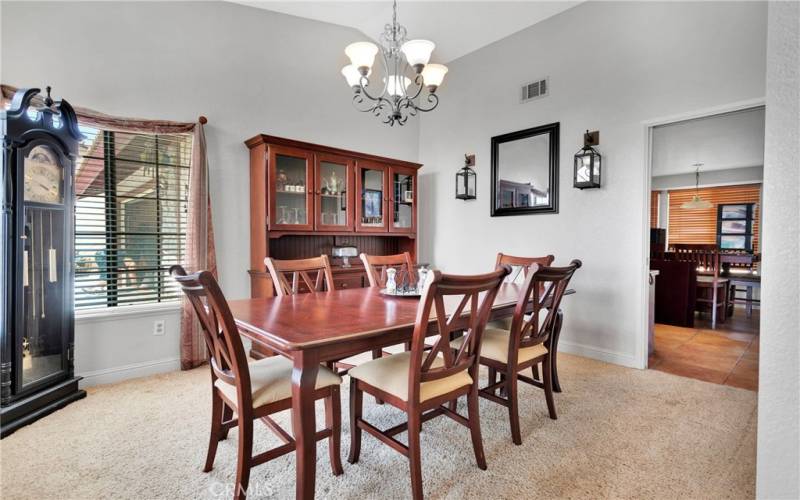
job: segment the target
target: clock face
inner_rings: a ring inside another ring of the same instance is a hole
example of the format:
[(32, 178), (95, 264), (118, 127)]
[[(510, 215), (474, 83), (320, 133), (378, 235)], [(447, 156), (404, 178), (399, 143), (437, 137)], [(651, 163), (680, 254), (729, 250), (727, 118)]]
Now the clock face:
[(24, 200), (45, 203), (62, 203), (61, 182), (62, 169), (55, 154), (49, 147), (40, 145), (33, 148), (24, 159)]

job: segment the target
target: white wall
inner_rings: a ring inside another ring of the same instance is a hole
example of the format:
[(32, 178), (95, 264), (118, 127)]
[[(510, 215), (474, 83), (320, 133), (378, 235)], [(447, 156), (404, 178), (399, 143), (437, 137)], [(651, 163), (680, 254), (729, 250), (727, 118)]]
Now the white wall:
[[(242, 298), (250, 294), (246, 271), (249, 261), (248, 152), (242, 141), (261, 132), (413, 161), (417, 159), (418, 135), (416, 119), (402, 128), (385, 126), (369, 115), (357, 112), (351, 105), (351, 92), (339, 72), (346, 62), (343, 47), (364, 37), (355, 30), (224, 2), (54, 2), (2, 2), (2, 82), (20, 87), (52, 85), (57, 96), (63, 96), (73, 104), (120, 116), (195, 121), (201, 113), (210, 119), (206, 129), (209, 153), (211, 191), (221, 285), (229, 298)], [(78, 373), (94, 374), (142, 363), (164, 367), (178, 355), (176, 314), (162, 313), (158, 315), (76, 323), (76, 363)], [(152, 337), (152, 321), (157, 318), (168, 319), (167, 337)]]
[(769, 8), (769, 27), (766, 90), (766, 142), (763, 195), (764, 202), (763, 241), (761, 335), (760, 347), (757, 476), (757, 497), (764, 499), (798, 499), (800, 495), (800, 334), (800, 270), (797, 259), (800, 247), (800, 2), (771, 2)]
[[(420, 132), (420, 161), (425, 164), (420, 181), (422, 208), (420, 245), (422, 258), (456, 272), (476, 272), (490, 268), (498, 251), (521, 255), (555, 254), (557, 265), (579, 257), (585, 264), (572, 281), (578, 293), (567, 300), (562, 347), (566, 350), (631, 366), (643, 366), (645, 256), (644, 249), (646, 222), (645, 121), (764, 96), (766, 3), (621, 3), (587, 2), (451, 63), (439, 110), (423, 117)], [(490, 137), (551, 122), (561, 122), (559, 214), (490, 218)], [(580, 191), (572, 187), (572, 157), (581, 147), (584, 130), (599, 130), (604, 164), (602, 189)], [(464, 153), (477, 153), (478, 201), (464, 202), (453, 198), (453, 178)], [(518, 92), (523, 83), (542, 77), (550, 77), (551, 96), (521, 105)]]
[(661, 176), (695, 172), (694, 163), (703, 163), (701, 170), (702, 177), (716, 170), (732, 169), (763, 165), (765, 107), (760, 107), (677, 122), (654, 127), (653, 132), (652, 161), (652, 176)]
[[(700, 187), (707, 187), (742, 184), (759, 183), (763, 180), (763, 166), (755, 166), (751, 167), (709, 171), (701, 174), (700, 183)], [(680, 174), (657, 176), (653, 177), (651, 183), (651, 190), (663, 190), (689, 188), (695, 187), (695, 173)]]

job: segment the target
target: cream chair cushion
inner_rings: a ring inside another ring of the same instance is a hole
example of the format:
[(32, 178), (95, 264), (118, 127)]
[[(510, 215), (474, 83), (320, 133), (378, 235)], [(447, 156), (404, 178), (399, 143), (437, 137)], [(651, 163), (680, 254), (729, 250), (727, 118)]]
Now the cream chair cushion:
[[(508, 353), (510, 333), (508, 330), (493, 328), (486, 328), (482, 339), (480, 356), (503, 363), (508, 363)], [(533, 346), (524, 348), (519, 350), (518, 359), (518, 363), (524, 362), (547, 353), (547, 350), (543, 344), (538, 344)], [(458, 349), (463, 344), (464, 337), (459, 337), (451, 342), (451, 347)]]
[[(349, 375), (353, 378), (360, 380), (387, 393), (391, 394), (404, 401), (408, 401), (408, 392), (409, 369), (411, 357), (411, 352), (404, 352), (399, 354), (392, 355), (367, 362), (349, 370)], [(472, 379), (465, 370), (456, 374), (437, 380), (421, 383), (420, 390), (420, 402), (425, 401), (450, 392), (459, 388), (472, 384)], [(443, 367), (443, 359), (438, 355), (431, 368)]]
[[(251, 383), (251, 389), (254, 408), (292, 397), (292, 385), (291, 378), (293, 365), (290, 360), (281, 356), (272, 356), (249, 364)], [(320, 366), (315, 388), (319, 389), (330, 386), (341, 384), (341, 377), (326, 367)], [(237, 403), (236, 387), (218, 379), (214, 385), (230, 400)]]

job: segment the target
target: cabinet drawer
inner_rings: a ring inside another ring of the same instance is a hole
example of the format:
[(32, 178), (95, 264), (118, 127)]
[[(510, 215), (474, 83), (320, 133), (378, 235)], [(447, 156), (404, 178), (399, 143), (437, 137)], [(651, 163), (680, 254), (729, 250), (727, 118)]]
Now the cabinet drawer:
[(351, 276), (349, 277), (334, 278), (334, 286), (336, 290), (359, 288), (363, 287), (363, 276)]

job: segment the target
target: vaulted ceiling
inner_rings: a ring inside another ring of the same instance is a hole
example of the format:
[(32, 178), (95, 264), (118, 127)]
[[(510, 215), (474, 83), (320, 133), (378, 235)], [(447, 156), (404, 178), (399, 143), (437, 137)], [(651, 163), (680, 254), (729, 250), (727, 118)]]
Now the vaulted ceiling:
[[(398, 6), (398, 21), (407, 27), (409, 38), (422, 38), (434, 41), (437, 45), (432, 61), (446, 63), (559, 13), (582, 2), (576, 1), (399, 1)], [(353, 28), (361, 31), (368, 38), (377, 39), (386, 23), (392, 22), (392, 1), (285, 1), (233, 0), (237, 3)]]

